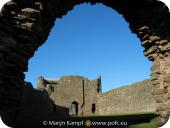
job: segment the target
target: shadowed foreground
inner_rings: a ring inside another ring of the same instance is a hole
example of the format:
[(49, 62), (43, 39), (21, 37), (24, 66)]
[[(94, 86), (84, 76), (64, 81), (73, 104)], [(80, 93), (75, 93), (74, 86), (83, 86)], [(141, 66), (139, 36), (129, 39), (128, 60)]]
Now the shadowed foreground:
[(77, 117), (63, 118), (65, 119), (59, 118), (61, 119), (57, 119), (54, 117), (49, 118), (33, 119), (35, 118), (29, 119), (24, 119), (18, 120), (18, 122), (15, 127), (17, 128), (20, 127), (35, 127), (39, 128), (47, 126), (48, 127), (55, 127), (68, 128), (66, 127), (73, 128), (88, 128), (86, 127), (95, 128), (103, 127), (120, 128), (143, 128), (144, 126), (148, 128), (156, 128), (156, 124), (154, 122), (150, 122), (157, 116), (155, 113), (146, 113), (140, 114), (135, 113), (137, 114), (121, 115), (117, 115), (101, 116)]

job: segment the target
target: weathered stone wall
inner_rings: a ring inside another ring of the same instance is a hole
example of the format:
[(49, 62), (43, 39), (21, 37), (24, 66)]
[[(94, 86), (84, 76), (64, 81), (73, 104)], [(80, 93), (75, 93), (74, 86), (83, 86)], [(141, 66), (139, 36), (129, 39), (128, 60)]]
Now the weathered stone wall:
[[(78, 102), (78, 115), (93, 115), (91, 114), (100, 115), (107, 115), (122, 114), (139, 113), (152, 112), (156, 112), (157, 104), (152, 94), (153, 88), (154, 87), (149, 79), (141, 82), (139, 82), (130, 86), (127, 86), (116, 89), (114, 89), (106, 93), (100, 93), (101, 91), (101, 78), (94, 80), (91, 81), (85, 78), (78, 76), (65, 76), (57, 80), (47, 80), (42, 77), (39, 78), (38, 87), (39, 90), (46, 90), (50, 97), (55, 103), (56, 105), (65, 107), (69, 109), (71, 105), (74, 101)], [(93, 104), (95, 107), (95, 111), (93, 114), (92, 109)]]
[(92, 104), (96, 104), (97, 94), (101, 91), (97, 89), (100, 87), (100, 81), (99, 79), (95, 80), (89, 80), (85, 78), (78, 76), (66, 76), (62, 77), (58, 80), (47, 80), (42, 77), (39, 78), (38, 86), (38, 90), (42, 90), (45, 89), (48, 93), (51, 98), (55, 103), (56, 105), (65, 107), (69, 109), (70, 108), (72, 103), (75, 102), (79, 103), (78, 104), (78, 115), (88, 115), (92, 114)]
[(22, 99), (22, 115), (25, 117), (32, 117), (30, 116), (35, 115), (36, 118), (43, 117), (51, 116), (55, 114), (60, 116), (61, 117), (59, 118), (68, 116), (68, 109), (62, 106), (59, 106), (55, 104), (55, 103), (50, 97), (47, 91), (45, 90), (37, 90), (33, 88), (31, 83), (25, 83), (25, 84), (22, 88), (22, 94), (23, 92)]
[(38, 91), (34, 89), (33, 89), (32, 85), (29, 83), (25, 83), (25, 84), (22, 88), (22, 107), (21, 112), (24, 117), (31, 117), (33, 115), (39, 115), (40, 117), (46, 115), (47, 115), (52, 112), (53, 112), (53, 101), (49, 98), (48, 94), (45, 90), (43, 91)]
[(17, 125), (24, 123), (25, 123), (28, 121), (33, 121), (33, 123), (37, 121), (40, 121), (46, 119), (46, 120), (51, 119), (56, 119), (58, 118), (63, 119), (69, 116), (68, 111), (68, 109), (62, 106), (59, 106), (55, 104), (55, 103), (50, 97), (47, 91), (45, 90), (37, 90), (33, 88), (31, 83), (27, 83), (27, 81), (22, 88), (22, 105), (21, 110), (17, 117), (16, 116), (16, 121)]
[(2, 9), (0, 16), (0, 85), (0, 102), (1, 100), (0, 109), (0, 113), (6, 113), (11, 119), (11, 121), (15, 122), (15, 116), (20, 113), (22, 105), (22, 98), (21, 100), (22, 91), (21, 86), (25, 85), (24, 84), (24, 74), (28, 69), (28, 61), (34, 54), (38, 47), (44, 43), (48, 36), (50, 31), (54, 24), (56, 18), (60, 18), (64, 15), (69, 11), (73, 9), (74, 6), (85, 2), (89, 2), (92, 4), (98, 3), (102, 3), (108, 7), (115, 9), (119, 13), (123, 15), (133, 33), (137, 34), (141, 41), (143, 46), (145, 49), (144, 53), (147, 58), (154, 62), (152, 73), (152, 82), (154, 86), (154, 92), (153, 94), (156, 100), (158, 105), (157, 110), (160, 115), (160, 124), (164, 124), (167, 120), (170, 114), (170, 99), (169, 68), (170, 66), (168, 61), (170, 58), (170, 50), (169, 46), (170, 42), (170, 16), (169, 9), (162, 2), (155, 0), (47, 0), (13, 0), (7, 3)]
[(152, 85), (150, 80), (144, 80), (146, 81), (139, 82), (130, 86), (127, 86), (116, 89), (114, 89), (106, 93), (100, 94), (98, 95), (97, 102), (97, 114), (102, 115), (107, 115), (122, 114), (139, 113), (152, 112), (156, 112), (156, 102), (152, 95), (153, 85)]
[(97, 99), (97, 95), (101, 92), (100, 88), (101, 90), (101, 84), (100, 79), (100, 78), (93, 81), (89, 82), (91, 81), (85, 81), (85, 84), (84, 88), (85, 86), (85, 91), (84, 96), (85, 94), (85, 99), (83, 109), (84, 107), (83, 113), (85, 113), (85, 115), (89, 115), (96, 114), (96, 110), (93, 114), (92, 110), (92, 106), (93, 104), (95, 105), (95, 109), (96, 109)]

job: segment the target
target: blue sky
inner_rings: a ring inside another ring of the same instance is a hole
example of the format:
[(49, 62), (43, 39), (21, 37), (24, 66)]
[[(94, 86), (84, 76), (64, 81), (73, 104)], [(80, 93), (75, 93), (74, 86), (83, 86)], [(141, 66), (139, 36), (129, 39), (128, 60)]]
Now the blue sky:
[(55, 79), (65, 75), (80, 75), (88, 78), (89, 79), (95, 79), (98, 75), (102, 75), (102, 86), (104, 92), (105, 92), (113, 88), (116, 88), (120, 86), (129, 84), (146, 79), (149, 79), (150, 75), (150, 69), (152, 62), (149, 62), (143, 54), (143, 50), (144, 50), (140, 44), (140, 41), (135, 34), (132, 34), (129, 28), (129, 24), (124, 20), (123, 16), (119, 14), (114, 10), (103, 5), (99, 4), (92, 6), (88, 4), (84, 4), (77, 6), (65, 16), (61, 19), (57, 19), (55, 25), (52, 30), (48, 39), (45, 44), (41, 46), (35, 54), (33, 58), (29, 62), (29, 70), (26, 74), (26, 81), (30, 81), (34, 85), (35, 89), (37, 85), (37, 77), (42, 75), (46, 78)]

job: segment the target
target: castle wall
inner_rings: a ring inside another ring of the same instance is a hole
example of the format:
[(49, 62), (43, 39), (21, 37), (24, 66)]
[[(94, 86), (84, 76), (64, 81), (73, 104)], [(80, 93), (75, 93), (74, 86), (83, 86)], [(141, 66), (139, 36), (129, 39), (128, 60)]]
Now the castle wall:
[(89, 80), (85, 78), (78, 76), (65, 76), (57, 80), (46, 80), (40, 77), (39, 80), (38, 89), (45, 89), (48, 93), (53, 101), (54, 101), (56, 105), (65, 107), (69, 109), (70, 108), (72, 103), (75, 102), (79, 103), (78, 104), (78, 115), (91, 115), (92, 113), (92, 104), (95, 104), (96, 106), (96, 100), (98, 91), (99, 82), (98, 84), (98, 79), (96, 80)]
[(108, 115), (119, 114), (134, 113), (153, 112), (157, 111), (156, 110), (156, 102), (153, 98), (152, 93), (153, 87), (150, 81), (149, 80), (145, 80), (145, 81), (134, 84), (136, 85), (131, 86), (127, 86), (109, 91), (109, 92), (98, 95), (97, 102), (97, 114), (100, 115)]
[(134, 84), (129, 86), (125, 86), (117, 89), (114, 89), (106, 93), (100, 93), (101, 91), (101, 83), (100, 78), (95, 80), (89, 80), (83, 77), (77, 76), (65, 76), (57, 80), (46, 80), (40, 76), (39, 80), (38, 89), (41, 90), (46, 90), (49, 96), (52, 100), (57, 106), (61, 106), (68, 109), (68, 111), (74, 101), (78, 103), (78, 115), (106, 115), (123, 114), (136, 113), (151, 112), (155, 112), (156, 110), (156, 102), (153, 97), (152, 93), (153, 89), (153, 85), (152, 85), (150, 80), (147, 80), (140, 82)]
[(82, 110), (81, 106), (83, 103), (83, 87), (82, 89), (83, 85), (83, 82), (81, 78), (76, 78), (64, 77), (59, 80), (58, 84), (54, 84), (54, 92), (51, 96), (52, 99), (54, 100), (55, 104), (69, 108), (71, 105), (73, 101), (78, 102), (78, 114), (81, 114)]
[[(21, 113), (18, 115), (17, 120), (21, 120), (22, 119), (27, 120), (27, 119), (31, 120), (38, 119), (49, 119), (55, 117), (55, 118), (59, 117), (61, 118), (68, 117), (68, 109), (62, 106), (55, 105), (54, 101), (50, 98), (46, 90), (37, 90), (33, 88), (31, 83), (25, 82), (25, 83), (22, 87), (22, 106)], [(54, 109), (55, 107), (55, 111)]]
[(96, 80), (92, 81), (85, 81), (85, 103), (83, 108), (84, 110), (84, 114), (87, 115), (95, 114), (95, 111), (93, 114), (92, 109), (92, 104), (95, 104), (96, 107), (97, 100), (97, 96), (99, 92), (97, 91), (98, 87), (97, 84), (98, 86), (98, 81)]

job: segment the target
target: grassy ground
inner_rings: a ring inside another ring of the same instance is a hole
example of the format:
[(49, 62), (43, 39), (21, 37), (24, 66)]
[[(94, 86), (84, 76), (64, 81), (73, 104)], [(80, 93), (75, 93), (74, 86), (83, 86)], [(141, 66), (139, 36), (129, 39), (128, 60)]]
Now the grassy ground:
[(151, 122), (152, 123), (145, 123), (136, 125), (132, 125), (127, 128), (157, 128), (156, 124)]
[[(123, 114), (115, 115), (99, 116), (99, 115), (76, 117), (69, 117), (61, 119), (61, 118), (56, 119), (56, 117), (52, 118), (54, 117), (47, 118), (47, 117), (39, 119), (25, 119), (25, 118), (18, 122), (18, 124), (16, 124), (16, 128), (44, 128), (45, 126), (43, 124), (45, 120), (45, 123), (50, 123), (47, 121), (54, 121), (54, 128), (59, 128), (57, 127), (64, 128), (156, 128), (156, 125), (150, 121), (153, 119), (157, 116), (155, 113), (130, 113), (132, 114), (121, 115)], [(55, 124), (59, 122), (65, 122), (67, 125), (67, 122), (73, 123), (75, 125), (70, 125), (66, 126), (64, 125), (60, 127), (61, 126)], [(105, 122), (103, 123), (100, 122)], [(109, 124), (111, 125), (108, 125)]]
[(82, 117), (110, 117), (111, 116), (112, 117), (125, 116), (138, 115), (136, 116), (141, 115), (156, 115), (156, 112), (143, 112), (139, 113), (126, 113), (128, 114), (122, 113), (115, 113), (108, 115), (98, 115), (94, 114), (90, 115), (84, 115), (80, 116), (82, 115), (78, 116), (73, 117), (75, 118), (79, 117), (77, 118)]
[[(115, 128), (156, 128), (156, 124), (149, 122), (158, 115), (154, 114), (156, 113), (130, 113), (132, 114), (121, 115), (123, 114), (115, 115), (100, 116), (96, 115), (90, 116), (75, 117), (71, 119), (74, 120), (84, 120), (85, 123), (88, 119), (89, 120), (93, 122), (112, 122), (112, 124), (115, 124), (113, 123), (118, 122), (120, 124), (123, 122), (123, 125), (115, 125), (111, 125), (108, 127)], [(92, 128), (95, 127), (93, 128), (101, 127), (101, 125), (100, 123), (97, 127), (97, 125), (92, 127)], [(102, 128), (104, 128), (107, 126), (102, 126)], [(127, 124), (128, 125), (124, 125), (126, 122)]]

